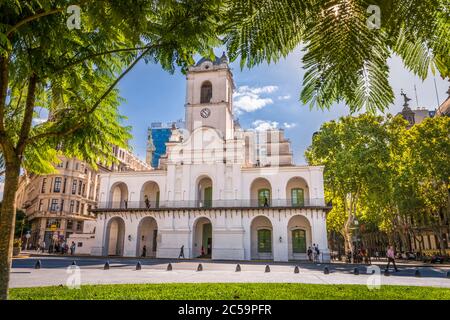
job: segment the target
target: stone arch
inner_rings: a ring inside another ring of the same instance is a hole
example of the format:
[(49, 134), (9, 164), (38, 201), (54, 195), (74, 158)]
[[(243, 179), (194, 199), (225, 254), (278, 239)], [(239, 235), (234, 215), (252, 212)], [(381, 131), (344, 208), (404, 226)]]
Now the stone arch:
[(293, 177), (287, 182), (286, 187), (286, 200), (288, 206), (301, 207), (306, 205), (306, 206), (310, 204), (309, 197), (309, 189), (307, 181), (301, 177)]
[(195, 258), (199, 257), (208, 258), (212, 258), (213, 250), (213, 228), (211, 220), (208, 218), (203, 216), (196, 219), (193, 224), (192, 231), (192, 257)]
[(265, 178), (260, 177), (253, 180), (250, 187), (250, 196), (251, 206), (257, 207), (270, 206), (272, 203), (272, 197), (273, 197), (271, 184), (269, 180)]
[(289, 260), (304, 260), (308, 259), (307, 255), (307, 251), (308, 247), (312, 246), (312, 229), (311, 224), (309, 220), (306, 216), (300, 215), (293, 215), (289, 220), (287, 225), (288, 243), (288, 256)]
[(253, 218), (251, 222), (250, 228), (251, 232), (250, 238), (251, 242), (250, 249), (251, 247), (251, 259), (260, 260), (273, 260), (273, 228), (271, 220), (266, 216), (260, 215)]
[(210, 103), (213, 95), (213, 87), (211, 82), (209, 81), (205, 81), (202, 83), (201, 90), (200, 104)]
[(160, 189), (158, 183), (154, 181), (147, 181), (142, 185), (140, 197), (140, 207), (147, 208), (157, 208), (159, 207), (160, 195)]
[[(157, 247), (158, 225), (156, 219), (153, 217), (148, 216), (141, 219), (138, 226), (137, 233), (136, 256), (147, 257), (151, 257), (156, 258)], [(146, 250), (144, 251), (144, 245)]]
[(113, 217), (107, 223), (105, 239), (104, 255), (111, 256), (122, 256), (124, 252), (125, 230), (125, 223), (123, 219), (119, 217)]
[(207, 175), (203, 175), (197, 178), (196, 187), (196, 205), (199, 207), (204, 207), (208, 208), (212, 207), (213, 203), (213, 180)]
[(110, 190), (109, 207), (112, 208), (127, 208), (128, 206), (128, 201), (129, 193), (127, 184), (123, 182), (117, 182), (112, 185), (112, 186)]

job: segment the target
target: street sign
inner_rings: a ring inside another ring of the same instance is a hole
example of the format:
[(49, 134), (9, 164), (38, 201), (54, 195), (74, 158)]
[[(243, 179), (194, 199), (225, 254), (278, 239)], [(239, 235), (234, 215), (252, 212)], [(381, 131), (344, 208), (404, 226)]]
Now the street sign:
[(29, 232), (25, 235), (26, 239), (28, 239), (32, 236), (31, 235)]

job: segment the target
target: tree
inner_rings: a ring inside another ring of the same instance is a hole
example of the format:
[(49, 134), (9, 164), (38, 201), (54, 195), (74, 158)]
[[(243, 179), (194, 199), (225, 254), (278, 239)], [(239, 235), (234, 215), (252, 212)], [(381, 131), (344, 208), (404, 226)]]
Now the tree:
[(222, 10), (221, 1), (175, 0), (145, 1), (94, 1), (79, 0), (76, 4), (82, 9), (81, 20), (81, 29), (69, 29), (66, 22), (72, 16), (66, 13), (69, 5), (74, 5), (73, 1), (63, 0), (36, 0), (23, 2), (8, 0), (0, 5), (0, 144), (5, 163), (5, 189), (0, 214), (0, 298), (7, 299), (15, 220), (16, 206), (15, 199), (21, 167), (32, 173), (47, 173), (53, 171), (59, 153), (82, 159), (95, 168), (97, 161), (113, 162), (112, 144), (126, 148), (126, 141), (130, 137), (129, 128), (123, 126), (118, 110), (121, 100), (115, 86), (141, 60), (159, 63), (167, 70), (173, 72), (176, 65), (184, 69), (192, 63), (194, 54), (211, 55), (213, 47), (218, 44), (217, 31)]
[(425, 218), (429, 223), (440, 242), (440, 246), (441, 252), (444, 247), (444, 238), (445, 230), (441, 229), (445, 221), (450, 221), (450, 117), (426, 118), (422, 123), (413, 126), (410, 130), (410, 134), (408, 138), (408, 145), (410, 146), (411, 158), (411, 167), (414, 173), (416, 184), (416, 191), (420, 198), (423, 204), (423, 211)]
[(259, 1), (237, 0), (230, 0), (230, 9), (227, 14), (232, 23), (227, 26), (225, 40), (232, 61), (241, 56), (241, 65), (250, 67), (266, 61), (275, 61), (286, 56), (301, 44), (304, 52), (303, 63), (306, 72), (303, 79), (303, 88), (300, 99), (313, 107), (328, 108), (335, 102), (344, 102), (353, 111), (357, 111), (365, 107), (368, 111), (384, 110), (394, 101), (394, 95), (388, 80), (389, 74), (388, 59), (393, 55), (399, 56), (407, 68), (424, 80), (430, 71), (439, 72), (443, 79), (450, 76), (450, 14), (448, 0), (351, 0), (263, 0)]
[[(333, 121), (323, 124), (318, 133), (314, 135), (312, 144), (307, 150), (305, 154), (309, 164), (314, 165), (325, 165), (324, 180), (326, 193), (335, 205), (329, 218), (337, 219), (345, 240), (345, 250), (353, 255), (354, 249), (352, 237), (353, 233), (353, 224), (356, 217), (361, 214), (364, 203), (372, 197), (376, 197), (384, 187), (385, 181), (385, 164), (389, 159), (388, 136), (384, 127), (383, 117), (365, 114), (356, 117), (350, 116), (341, 118), (337, 121)], [(330, 221), (331, 225), (336, 224)]]

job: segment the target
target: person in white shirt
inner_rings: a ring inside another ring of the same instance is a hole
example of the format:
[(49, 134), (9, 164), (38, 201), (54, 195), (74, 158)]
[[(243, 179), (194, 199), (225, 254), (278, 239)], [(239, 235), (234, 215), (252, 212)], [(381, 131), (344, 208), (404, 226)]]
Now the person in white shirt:
[(390, 270), (389, 269), (390, 264), (392, 261), (395, 271), (398, 272), (398, 268), (396, 267), (395, 260), (395, 254), (393, 246), (389, 246), (388, 251), (387, 249), (387, 253), (388, 265), (387, 263), (386, 271)]

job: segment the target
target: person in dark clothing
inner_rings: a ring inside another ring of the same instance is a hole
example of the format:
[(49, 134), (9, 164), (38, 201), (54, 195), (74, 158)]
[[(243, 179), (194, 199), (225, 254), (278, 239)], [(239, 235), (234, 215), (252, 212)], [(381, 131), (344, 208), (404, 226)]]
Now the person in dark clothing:
[(264, 207), (269, 207), (269, 205), (267, 197), (264, 197)]
[(147, 195), (145, 195), (145, 200), (144, 200), (146, 208), (149, 209), (150, 207), (150, 202)]
[(184, 245), (182, 245), (180, 249), (180, 252), (178, 258), (185, 258), (184, 253)]

